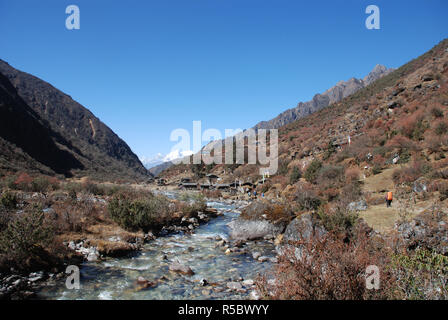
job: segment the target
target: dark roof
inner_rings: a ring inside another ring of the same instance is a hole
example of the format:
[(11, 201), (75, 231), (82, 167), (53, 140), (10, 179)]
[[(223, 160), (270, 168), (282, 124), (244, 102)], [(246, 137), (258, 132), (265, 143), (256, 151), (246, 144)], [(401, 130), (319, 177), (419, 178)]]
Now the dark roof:
[(188, 183), (184, 182), (186, 183), (182, 183), (179, 185), (186, 186), (196, 186), (197, 188), (197, 183)]
[(230, 188), (231, 186), (231, 184), (218, 184), (214, 186), (219, 189), (222, 188)]

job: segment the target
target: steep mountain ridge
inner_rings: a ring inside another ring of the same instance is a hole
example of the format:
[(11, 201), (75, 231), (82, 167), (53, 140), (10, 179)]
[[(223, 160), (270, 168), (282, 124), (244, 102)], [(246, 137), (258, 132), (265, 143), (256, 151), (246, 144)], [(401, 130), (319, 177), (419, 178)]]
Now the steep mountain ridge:
[(354, 93), (360, 89), (365, 87), (382, 77), (393, 71), (393, 69), (389, 69), (382, 65), (376, 65), (370, 73), (362, 79), (351, 78), (347, 81), (340, 81), (334, 86), (320, 94), (316, 94), (311, 101), (305, 102), (299, 102), (295, 108), (288, 109), (269, 121), (262, 121), (253, 127), (255, 130), (260, 129), (275, 129), (297, 120), (315, 112), (327, 106), (337, 102)]
[[(271, 185), (266, 185), (263, 190), (275, 187), (277, 191), (288, 187), (289, 176), (294, 169), (305, 171), (313, 160), (319, 160), (325, 165), (347, 168), (354, 167), (366, 177), (396, 164), (405, 164), (411, 161), (424, 161), (422, 166), (426, 166), (444, 170), (447, 164), (448, 144), (448, 41), (447, 38), (426, 53), (373, 82), (371, 76), (363, 81), (370, 81), (370, 84), (341, 100), (311, 114), (279, 128), (278, 172), (272, 179)], [(212, 166), (198, 165), (194, 166), (182, 165), (174, 166), (161, 174), (164, 178), (176, 180), (180, 176), (192, 176), (197, 172), (202, 174), (213, 173), (220, 175), (224, 180), (232, 181), (236, 178), (254, 181), (260, 180), (258, 165), (216, 165)], [(330, 185), (321, 185), (316, 192), (325, 193)]]
[(64, 144), (68, 144), (62, 137), (47, 127), (36, 113), (20, 98), (15, 89), (9, 81), (4, 75), (0, 74), (0, 120), (1, 158), (0, 167), (4, 169), (9, 169), (14, 168), (18, 170), (25, 168), (29, 169), (34, 168), (46, 173), (54, 173), (70, 175), (70, 169), (83, 169), (83, 165), (71, 154), (67, 151), (59, 148), (56, 143)]
[[(320, 110), (341, 100), (355, 93), (359, 90), (368, 86), (377, 80), (391, 73), (395, 69), (392, 69), (379, 64), (374, 67), (372, 71), (362, 79), (351, 78), (347, 81), (342, 80), (332, 87), (321, 94), (316, 94), (311, 101), (298, 103), (297, 107), (289, 109), (283, 112), (275, 118), (268, 121), (261, 121), (252, 128), (256, 130), (261, 129), (276, 129), (298, 120)], [(150, 169), (151, 173), (158, 175), (173, 166), (175, 164), (171, 162), (172, 163), (165, 163), (154, 167)], [(216, 141), (212, 141), (206, 146), (211, 149), (216, 142)]]
[[(40, 122), (52, 133), (52, 138), (62, 149), (66, 149), (81, 164), (70, 167), (71, 173), (77, 175), (89, 175), (96, 178), (106, 179), (123, 178), (143, 178), (149, 174), (139, 160), (126, 143), (122, 140), (109, 128), (87, 109), (62, 92), (43, 80), (26, 73), (17, 70), (4, 61), (0, 59), (0, 71), (13, 86), (22, 102), (13, 106), (26, 104), (39, 118)], [(11, 127), (13, 135), (18, 133)], [(59, 139), (55, 139), (57, 135)]]

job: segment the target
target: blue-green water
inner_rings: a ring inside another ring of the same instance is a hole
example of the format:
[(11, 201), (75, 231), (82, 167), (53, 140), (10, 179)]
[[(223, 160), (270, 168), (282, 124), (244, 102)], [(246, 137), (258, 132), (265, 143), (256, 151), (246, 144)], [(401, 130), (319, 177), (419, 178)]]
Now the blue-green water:
[[(57, 280), (42, 289), (39, 294), (39, 298), (48, 299), (199, 299), (247, 299), (251, 290), (250, 286), (244, 287), (247, 292), (230, 290), (226, 287), (227, 282), (245, 279), (256, 279), (258, 275), (271, 268), (271, 262), (258, 262), (252, 258), (252, 252), (259, 252), (266, 256), (271, 257), (275, 256), (274, 245), (270, 242), (265, 241), (249, 242), (245, 245), (243, 253), (237, 252), (228, 254), (224, 253), (225, 249), (217, 245), (216, 237), (229, 238), (227, 224), (238, 216), (235, 206), (219, 202), (209, 202), (208, 205), (224, 212), (224, 214), (197, 228), (193, 234), (174, 234), (158, 238), (145, 245), (142, 250), (131, 257), (125, 258), (111, 258), (104, 261), (84, 263), (80, 268), (81, 274), (81, 288), (77, 290), (70, 290), (66, 288), (64, 278)], [(186, 276), (168, 271), (169, 263), (176, 260), (190, 267), (196, 275)], [(137, 277), (143, 277), (151, 281), (157, 281), (157, 287), (142, 289), (137, 283)], [(206, 279), (209, 284), (204, 286), (200, 284), (201, 279)]]

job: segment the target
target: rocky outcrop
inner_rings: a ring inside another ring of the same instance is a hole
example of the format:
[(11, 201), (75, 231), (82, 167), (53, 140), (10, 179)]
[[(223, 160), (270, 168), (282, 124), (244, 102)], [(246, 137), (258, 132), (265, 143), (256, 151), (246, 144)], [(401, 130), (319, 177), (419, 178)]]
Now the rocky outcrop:
[(400, 222), (396, 224), (396, 229), (400, 238), (409, 249), (422, 248), (435, 251), (440, 254), (444, 255), (448, 254), (448, 224), (446, 216), (439, 214), (434, 214), (428, 213), (426, 214), (421, 214), (410, 221)]
[(317, 221), (313, 217), (311, 213), (306, 213), (294, 219), (287, 227), (284, 234), (283, 239), (284, 242), (295, 242), (309, 239), (313, 236), (320, 237), (326, 234), (327, 232), (323, 226)]
[(230, 233), (231, 238), (235, 240), (244, 240), (267, 239), (272, 239), (284, 231), (285, 225), (283, 224), (274, 224), (266, 220), (247, 220), (239, 218), (229, 223)]
[(349, 203), (347, 209), (350, 211), (363, 211), (367, 210), (368, 206), (366, 201), (365, 200), (362, 200), (358, 201)]

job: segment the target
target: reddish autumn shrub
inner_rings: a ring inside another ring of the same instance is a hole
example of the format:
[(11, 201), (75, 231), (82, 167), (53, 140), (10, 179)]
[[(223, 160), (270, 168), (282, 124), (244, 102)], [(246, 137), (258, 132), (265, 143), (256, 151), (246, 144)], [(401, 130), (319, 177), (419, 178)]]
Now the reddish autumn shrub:
[(426, 135), (425, 137), (424, 146), (432, 153), (438, 152), (441, 150), (442, 144), (442, 139), (440, 136), (433, 134), (429, 135)]
[(401, 135), (396, 135), (390, 140), (386, 143), (387, 148), (388, 147), (395, 148), (402, 150), (410, 150), (414, 151), (418, 149), (416, 145), (413, 141), (406, 137)]
[(448, 122), (444, 121), (439, 121), (435, 124), (434, 128), (434, 132), (438, 135), (440, 136), (445, 134), (448, 133)]
[(374, 128), (379, 128), (383, 127), (384, 123), (382, 119), (377, 119), (374, 124)]
[(323, 189), (329, 188), (340, 187), (344, 182), (344, 168), (341, 166), (325, 165), (320, 168), (317, 179), (317, 184)]
[(407, 184), (411, 183), (415, 181), (422, 176), (432, 171), (432, 167), (429, 163), (421, 161), (414, 161), (411, 165), (398, 169), (393, 172), (392, 178), (395, 184), (403, 184), (401, 183)]
[[(362, 235), (355, 241), (346, 242), (331, 233), (325, 236), (319, 237), (314, 236), (298, 242), (291, 246), (285, 247), (273, 272), (274, 281), (268, 281), (267, 276), (261, 277), (257, 282), (257, 288), (262, 297), (268, 299), (295, 300), (353, 300), (376, 299), (388, 299), (393, 298), (393, 280), (387, 268), (389, 259), (385, 250), (380, 250), (373, 239), (368, 239)], [(380, 290), (369, 290), (366, 286), (366, 268), (371, 265), (376, 265), (381, 271)]]
[(373, 159), (373, 164), (377, 166), (382, 167), (385, 163), (386, 161), (384, 157), (378, 154), (379, 155), (375, 155)]
[(403, 135), (409, 138), (413, 138), (414, 134), (414, 132), (416, 129), (419, 121), (421, 121), (421, 117), (422, 116), (413, 114), (407, 117), (406, 117), (399, 121), (398, 125)]
[(432, 165), (434, 169), (438, 169), (443, 168), (448, 166), (448, 158), (446, 158), (439, 161), (435, 162), (433, 162)]
[(318, 189), (310, 183), (299, 183), (298, 186), (296, 194), (295, 192), (294, 200), (298, 206), (299, 210), (306, 211), (316, 210), (320, 206), (322, 202), (321, 198), (318, 195)]
[(96, 204), (86, 199), (82, 199), (76, 202), (69, 200), (62, 202), (58, 202), (52, 205), (53, 212), (52, 210), (47, 217), (54, 227), (55, 232), (60, 233), (67, 232), (79, 232), (86, 231), (88, 227), (104, 219), (105, 206), (100, 204)]
[(321, 192), (322, 197), (327, 201), (332, 201), (336, 199), (339, 195), (340, 193), (339, 189), (335, 188), (329, 188), (322, 191)]
[(440, 196), (439, 196), (441, 201), (443, 201), (448, 198), (448, 183), (446, 182), (442, 182), (437, 185), (437, 188), (439, 192)]
[(15, 181), (14, 184), (17, 189), (25, 191), (30, 191), (31, 189), (31, 184), (33, 180), (28, 173), (21, 173)]
[(345, 179), (347, 183), (349, 183), (354, 182), (359, 180), (360, 174), (360, 170), (357, 168), (347, 168), (345, 172)]

